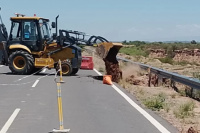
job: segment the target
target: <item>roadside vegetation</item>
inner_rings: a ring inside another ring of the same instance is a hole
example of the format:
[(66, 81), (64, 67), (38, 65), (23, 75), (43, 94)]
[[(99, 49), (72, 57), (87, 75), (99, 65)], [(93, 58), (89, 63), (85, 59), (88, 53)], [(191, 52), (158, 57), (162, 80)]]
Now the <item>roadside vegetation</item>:
[(145, 51), (148, 51), (149, 48), (154, 49), (165, 49), (165, 50), (170, 52), (171, 51), (185, 49), (183, 48), (192, 49), (200, 49), (200, 43), (194, 42), (196, 43), (188, 42), (152, 42), (136, 41), (130, 41), (128, 42), (126, 41), (121, 42), (124, 44), (122, 45), (129, 46), (133, 46), (133, 45), (139, 49), (141, 49)]
[(184, 61), (176, 62), (178, 61), (173, 61), (174, 53), (175, 50), (181, 50), (186, 49), (190, 50), (195, 49), (200, 49), (200, 44), (193, 40), (194, 41), (188, 42), (184, 42), (186, 43), (180, 42), (153, 42), (135, 41), (128, 41), (130, 42), (124, 41), (122, 42), (124, 46), (124, 47), (120, 49), (120, 53), (123, 53), (127, 55), (136, 56), (141, 56), (148, 57), (148, 54), (149, 56), (151, 50), (159, 49), (163, 49), (167, 55), (166, 57), (162, 58), (157, 58), (163, 63), (167, 63), (173, 65), (181, 65), (183, 66), (189, 64), (194, 65), (192, 64), (198, 65), (198, 64), (194, 62), (192, 63), (186, 62), (188, 61)]

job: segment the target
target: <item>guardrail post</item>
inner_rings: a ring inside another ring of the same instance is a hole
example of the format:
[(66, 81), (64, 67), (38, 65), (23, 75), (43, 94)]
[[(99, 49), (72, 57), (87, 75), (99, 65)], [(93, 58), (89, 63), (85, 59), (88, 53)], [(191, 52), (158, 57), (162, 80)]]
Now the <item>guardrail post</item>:
[(171, 79), (170, 84), (171, 87), (173, 88), (175, 86), (175, 82)]
[(191, 88), (191, 96), (193, 99), (194, 95), (194, 90), (195, 89)]
[(163, 80), (162, 82), (163, 77), (162, 76), (158, 74), (158, 86), (162, 86), (162, 84)]
[(152, 69), (148, 68), (148, 72), (149, 78), (148, 83), (148, 87), (151, 87), (151, 74), (152, 76), (151, 70)]

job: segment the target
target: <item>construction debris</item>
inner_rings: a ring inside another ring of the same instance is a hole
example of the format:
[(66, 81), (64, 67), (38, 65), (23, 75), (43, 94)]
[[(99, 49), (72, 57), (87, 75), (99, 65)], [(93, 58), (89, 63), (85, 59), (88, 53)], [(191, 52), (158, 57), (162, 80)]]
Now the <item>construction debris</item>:
[(188, 133), (198, 133), (198, 131), (194, 131), (196, 130), (192, 127), (190, 127), (187, 132)]

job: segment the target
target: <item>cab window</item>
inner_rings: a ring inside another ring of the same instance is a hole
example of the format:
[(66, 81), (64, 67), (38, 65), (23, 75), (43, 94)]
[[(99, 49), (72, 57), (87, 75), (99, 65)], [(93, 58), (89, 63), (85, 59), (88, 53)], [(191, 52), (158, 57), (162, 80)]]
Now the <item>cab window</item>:
[(40, 19), (39, 21), (41, 33), (41, 35), (43, 39), (48, 38), (50, 37), (48, 25), (48, 22), (45, 21)]
[(20, 36), (21, 32), (20, 23), (18, 22), (13, 22), (12, 25), (12, 29), (10, 37), (11, 40), (20, 40)]
[(38, 34), (37, 29), (35, 22), (24, 22), (23, 27), (23, 40), (25, 40), (36, 41), (37, 39)]

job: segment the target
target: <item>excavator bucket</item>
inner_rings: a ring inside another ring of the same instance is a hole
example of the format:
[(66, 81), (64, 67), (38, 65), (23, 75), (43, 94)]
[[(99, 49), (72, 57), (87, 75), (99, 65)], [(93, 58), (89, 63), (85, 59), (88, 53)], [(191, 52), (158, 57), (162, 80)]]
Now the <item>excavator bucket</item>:
[(105, 42), (101, 42), (103, 43), (99, 43), (96, 49), (96, 51), (97, 55), (103, 59), (107, 58), (108, 55), (110, 57), (111, 56), (116, 58), (117, 53), (118, 53), (120, 48), (123, 47), (122, 44), (123, 43), (119, 43)]
[(122, 44), (120, 43), (104, 42), (100, 43), (99, 42), (97, 49), (96, 47), (96, 52), (98, 55), (99, 56), (103, 59), (105, 63), (106, 73), (108, 75), (112, 75), (112, 81), (116, 82), (118, 83), (122, 77), (122, 72), (119, 67), (118, 60), (117, 62), (117, 57), (116, 57), (119, 51), (122, 46)]

